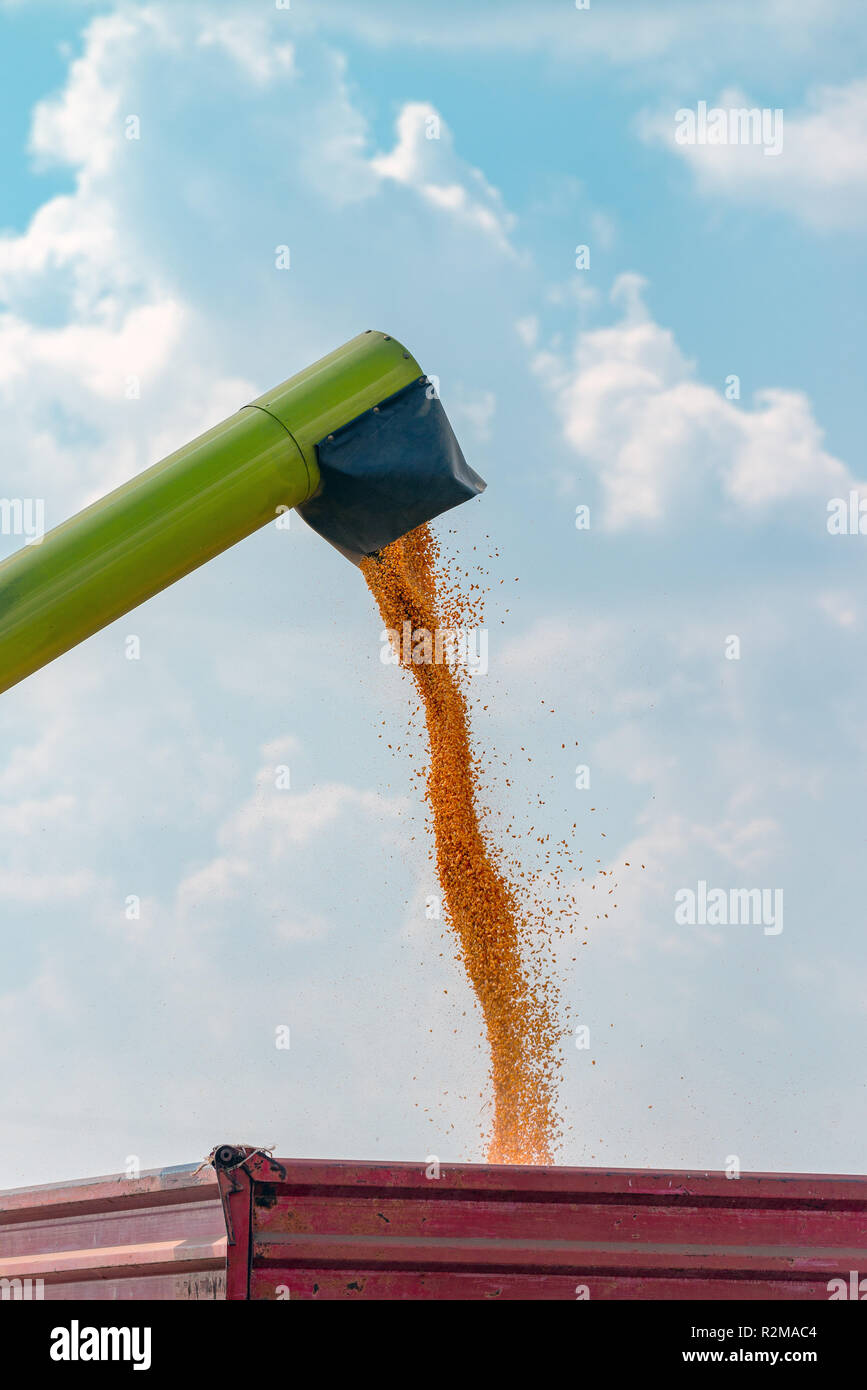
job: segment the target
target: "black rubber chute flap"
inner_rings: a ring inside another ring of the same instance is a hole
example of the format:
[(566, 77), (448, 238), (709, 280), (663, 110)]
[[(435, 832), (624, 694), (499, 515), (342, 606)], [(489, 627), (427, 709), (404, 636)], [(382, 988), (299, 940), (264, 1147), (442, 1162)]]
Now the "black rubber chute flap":
[(425, 522), (481, 493), (486, 484), (467, 464), (443, 408), (427, 378), (420, 378), (352, 421), (316, 445), (322, 483), (316, 495), (297, 507), (306, 522), (355, 564)]

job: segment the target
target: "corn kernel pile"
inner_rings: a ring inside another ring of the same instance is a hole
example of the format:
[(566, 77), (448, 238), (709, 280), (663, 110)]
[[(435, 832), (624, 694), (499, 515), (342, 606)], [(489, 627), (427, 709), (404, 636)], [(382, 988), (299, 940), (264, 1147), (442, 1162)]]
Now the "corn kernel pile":
[[(471, 742), (467, 700), (461, 671), (446, 663), (415, 662), (396, 646), (399, 660), (412, 673), (423, 703), (430, 752), (425, 789), (434, 829), (434, 857), (448, 922), (481, 1009), (490, 1050), (494, 1108), (492, 1128), (488, 1138), (488, 1160), (493, 1163), (548, 1164), (561, 1134), (556, 1097), (563, 1029), (557, 1020), (557, 988), (542, 973), (539, 954), (540, 940), (551, 928), (543, 905), (533, 899), (533, 887), (524, 873), (507, 872), (503, 856), (487, 842), (480, 828), (480, 765)], [(424, 525), (361, 564), (386, 628), (401, 633), (406, 625), (432, 633), (443, 627), (471, 626), (478, 613), (478, 587), (450, 580), (431, 530)]]

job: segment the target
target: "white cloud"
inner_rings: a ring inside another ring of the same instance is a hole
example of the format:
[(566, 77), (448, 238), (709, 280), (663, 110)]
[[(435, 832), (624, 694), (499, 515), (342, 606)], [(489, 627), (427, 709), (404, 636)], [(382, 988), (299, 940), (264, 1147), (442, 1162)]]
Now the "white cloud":
[(39, 161), (45, 164), (61, 163), (86, 168), (95, 176), (107, 174), (122, 147), (123, 131), (121, 110), (122, 78), (128, 70), (132, 47), (153, 22), (155, 12), (140, 11), (134, 15), (117, 12), (95, 18), (88, 27), (85, 53), (71, 63), (67, 83), (59, 96), (39, 102), (35, 108), (31, 136), (31, 148)]
[(17, 836), (29, 836), (44, 829), (52, 822), (62, 821), (76, 809), (76, 798), (68, 793), (58, 793), (41, 798), (25, 798), (12, 805), (0, 805), (0, 834), (10, 837)]
[(833, 625), (846, 629), (858, 625), (860, 619), (859, 606), (855, 597), (851, 592), (836, 590), (829, 590), (821, 593), (816, 600), (817, 606)]
[(64, 874), (46, 872), (41, 868), (31, 873), (16, 871), (0, 870), (0, 902), (36, 905), (49, 905), (54, 908), (59, 908), (61, 904), (91, 895), (97, 884), (95, 876), (85, 870)]
[(197, 41), (203, 47), (218, 47), (223, 49), (255, 83), (265, 85), (279, 77), (291, 74), (294, 68), (294, 48), (292, 44), (273, 41), (268, 23), (264, 18), (246, 14), (205, 20)]
[(133, 373), (144, 387), (167, 365), (180, 340), (185, 318), (184, 307), (175, 300), (166, 300), (130, 309), (117, 324), (69, 323), (54, 329), (39, 328), (11, 315), (0, 317), (0, 382), (3, 386), (19, 377), (34, 381), (35, 375), (45, 370), (56, 373), (97, 398), (116, 401), (122, 398), (127, 372)]
[[(532, 356), (534, 370), (552, 393), (567, 443), (598, 476), (603, 496), (603, 525), (610, 530), (657, 522), (685, 509), (708, 490), (743, 516), (762, 516), (776, 503), (815, 498), (818, 503), (850, 484), (847, 466), (824, 451), (821, 431), (802, 392), (768, 388), (755, 393), (752, 408), (694, 380), (694, 366), (683, 356), (671, 331), (655, 323), (643, 304), (641, 277), (623, 274), (613, 286), (612, 300), (623, 305), (622, 317), (614, 326), (579, 332), (570, 356), (542, 348)], [(526, 325), (519, 330), (526, 341)]]
[(693, 71), (719, 61), (774, 58), (779, 63), (807, 63), (815, 54), (815, 41), (859, 43), (860, 29), (845, 0), (801, 0), (797, 7), (779, 0), (727, 0), (724, 19), (712, 5), (697, 5), (690, 0), (672, 0), (649, 7), (643, 0), (618, 0), (579, 11), (574, 5), (541, 2), (528, 7), (525, 0), (503, 0), (493, 5), (466, 6), (458, 0), (446, 0), (429, 13), (424, 7), (407, 8), (404, 0), (380, 0), (376, 6), (360, 6), (352, 0), (330, 0), (330, 4), (298, 10), (298, 24), (354, 36), (374, 47), (419, 47), (443, 50), (471, 50), (474, 54), (543, 53), (583, 66), (606, 61), (617, 67), (674, 64)]
[(310, 844), (342, 815), (355, 814), (364, 816), (399, 815), (405, 801), (385, 801), (377, 794), (337, 783), (320, 785), (305, 791), (275, 790), (275, 769), (269, 765), (260, 771), (256, 793), (220, 831), (219, 842), (245, 855), (250, 863), (279, 862), (288, 845), (306, 846)]
[[(337, 917), (305, 904), (305, 900), (319, 903), (341, 893), (338, 885), (322, 885), (315, 867), (318, 846), (329, 843), (346, 845), (353, 840), (353, 827), (364, 824), (367, 853), (375, 855), (398, 833), (409, 806), (406, 797), (391, 797), (334, 782), (297, 790), (290, 760), (300, 754), (301, 746), (295, 735), (285, 735), (263, 746), (253, 793), (219, 825), (214, 838), (221, 851), (208, 863), (187, 875), (178, 887), (176, 899), (180, 923), (202, 922), (212, 926), (228, 910), (237, 913), (237, 901), (255, 898), (261, 915), (273, 924), (279, 938), (288, 941), (311, 940), (331, 930)], [(314, 893), (309, 893), (311, 858)], [(350, 877), (350, 863), (343, 864), (343, 874)], [(284, 769), (289, 768), (288, 786)]]
[(424, 102), (411, 102), (404, 105), (397, 119), (397, 142), (393, 150), (372, 160), (372, 167), (379, 176), (413, 188), (431, 205), (491, 237), (503, 251), (512, 251), (507, 236), (515, 221), (505, 207), (499, 193), (487, 181), (479, 170), (467, 166), (456, 156), (451, 132), (434, 107)]
[(539, 334), (539, 322), (537, 316), (529, 315), (516, 321), (516, 330), (521, 341), (526, 347), (531, 348), (536, 346)]
[(0, 238), (0, 293), (7, 302), (14, 295), (21, 279), (31, 280), (47, 271), (55, 272), (75, 268), (83, 261), (107, 263), (118, 254), (112, 203), (108, 198), (84, 198), (80, 196), (57, 196), (37, 209), (25, 235)]
[[(253, 18), (239, 11), (214, 17), (210, 7), (151, 5), (93, 18), (63, 90), (36, 105), (30, 146), (39, 161), (68, 165), (75, 171), (75, 192), (48, 200), (21, 234), (0, 237), (0, 397), (15, 408), (6, 417), (7, 487), (46, 497), (50, 526), (248, 401), (270, 383), (243, 378), (224, 362), (243, 353), (232, 332), (214, 333), (212, 320), (222, 309), (198, 299), (190, 284), (207, 272), (213, 237), (234, 236), (241, 249), (233, 267), (236, 280), (252, 287), (245, 322), (267, 309), (298, 340), (323, 318), (316, 272), (305, 257), (287, 287), (293, 311), (282, 318), (276, 311), (273, 253), (315, 201), (331, 204), (329, 238), (343, 246), (348, 277), (354, 253), (370, 276), (369, 238), (391, 222), (403, 255), (412, 244), (385, 209), (397, 207), (418, 228), (436, 222), (437, 252), (427, 260), (430, 283), (436, 283), (435, 255), (450, 265), (449, 235), (462, 238), (462, 255), (485, 255), (491, 243), (507, 253), (511, 219), (497, 191), (458, 155), (450, 132), (431, 106), (410, 102), (399, 116), (397, 146), (388, 155), (372, 152), (367, 123), (352, 98), (343, 57), (310, 40), (302, 73), (291, 59), (282, 12)], [(162, 83), (176, 105), (200, 67), (214, 88), (218, 111), (194, 114), (204, 127), (222, 116), (218, 86), (235, 93), (238, 63), (250, 80), (243, 99), (269, 103), (271, 88), (279, 91), (277, 132), (286, 160), (256, 168), (256, 116), (228, 153), (233, 166), (217, 179), (202, 169), (200, 146), (181, 154), (185, 125), (179, 112), (166, 123), (148, 93), (153, 83)], [(268, 228), (257, 254), (228, 189), (241, 178), (259, 182), (260, 220)], [(480, 437), (486, 434), (488, 403), (482, 394), (467, 409)], [(141, 140), (126, 140), (123, 123), (130, 110), (142, 115)], [(158, 225), (148, 223), (154, 167), (160, 170)], [(428, 117), (438, 123), (439, 140), (425, 139)], [(142, 398), (128, 400), (128, 383), (134, 379)], [(357, 218), (358, 205), (366, 206), (367, 232)], [(393, 261), (394, 248), (382, 247), (383, 264)]]
[[(676, 142), (674, 112), (644, 118), (639, 126), (644, 138), (664, 143), (687, 162), (702, 193), (790, 212), (811, 226), (824, 230), (863, 226), (867, 217), (867, 79), (860, 79), (843, 86), (824, 86), (813, 90), (803, 111), (782, 108), (782, 150), (769, 157), (759, 143), (690, 144)], [(756, 108), (759, 103), (736, 90), (727, 90), (707, 106), (727, 110)]]
[(463, 392), (459, 392), (455, 401), (450, 410), (451, 415), (457, 428), (465, 421), (473, 432), (478, 441), (487, 441), (491, 436), (493, 420), (496, 412), (496, 397), (493, 391), (483, 391), (477, 396), (472, 397)]

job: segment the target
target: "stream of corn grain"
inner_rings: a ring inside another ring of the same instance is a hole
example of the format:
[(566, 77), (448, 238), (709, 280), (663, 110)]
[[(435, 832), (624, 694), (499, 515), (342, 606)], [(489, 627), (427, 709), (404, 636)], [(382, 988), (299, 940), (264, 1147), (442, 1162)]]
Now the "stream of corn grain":
[[(488, 1139), (488, 1161), (496, 1163), (549, 1164), (561, 1132), (556, 1097), (562, 1038), (552, 981), (542, 977), (534, 951), (539, 945), (533, 934), (547, 929), (529, 888), (517, 886), (496, 846), (489, 843), (479, 823), (483, 812), (479, 761), (472, 746), (467, 697), (460, 673), (446, 662), (414, 661), (403, 646), (395, 646), (401, 664), (412, 674), (422, 701), (429, 745), (425, 792), (433, 823), (435, 863), (449, 926), (481, 1010), (490, 1051), (494, 1117)], [(430, 528), (424, 525), (361, 564), (387, 630), (436, 633), (471, 614), (473, 600), (456, 580), (450, 580)]]

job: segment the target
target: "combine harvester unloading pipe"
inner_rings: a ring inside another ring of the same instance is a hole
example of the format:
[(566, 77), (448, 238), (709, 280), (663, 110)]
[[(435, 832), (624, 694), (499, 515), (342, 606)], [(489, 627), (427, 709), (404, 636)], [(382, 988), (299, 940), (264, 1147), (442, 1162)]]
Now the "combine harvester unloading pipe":
[(9, 688), (290, 508), (354, 563), (483, 490), (484, 482), (467, 466), (441, 404), (416, 360), (390, 335), (367, 330), (45, 535), (40, 543), (27, 545), (0, 564), (0, 693)]

